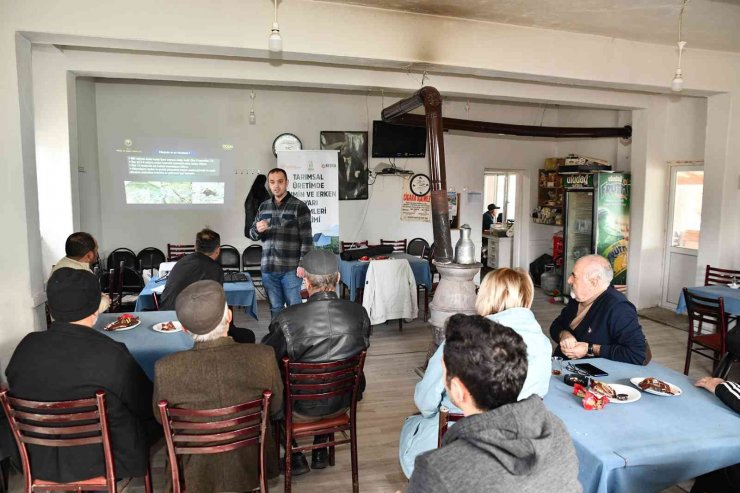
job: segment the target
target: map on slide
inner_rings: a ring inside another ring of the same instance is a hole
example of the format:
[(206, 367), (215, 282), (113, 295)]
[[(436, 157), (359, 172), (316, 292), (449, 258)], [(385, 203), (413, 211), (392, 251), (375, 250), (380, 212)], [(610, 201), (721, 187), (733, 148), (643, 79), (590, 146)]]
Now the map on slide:
[(124, 181), (126, 204), (224, 204), (224, 182), (180, 182), (158, 181)]

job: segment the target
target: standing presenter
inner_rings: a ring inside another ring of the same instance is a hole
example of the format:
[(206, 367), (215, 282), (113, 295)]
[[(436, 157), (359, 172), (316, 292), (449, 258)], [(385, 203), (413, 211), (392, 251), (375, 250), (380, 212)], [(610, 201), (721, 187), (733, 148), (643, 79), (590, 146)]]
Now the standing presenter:
[(269, 301), (272, 319), (285, 307), (301, 303), (300, 291), (304, 272), (300, 264), (302, 257), (312, 249), (313, 242), (311, 224), (311, 213), (306, 204), (288, 192), (289, 181), (285, 169), (273, 168), (267, 175), (268, 185), (273, 197), (261, 203), (254, 221), (249, 231), (250, 239), (263, 242), (261, 262), (262, 279)]

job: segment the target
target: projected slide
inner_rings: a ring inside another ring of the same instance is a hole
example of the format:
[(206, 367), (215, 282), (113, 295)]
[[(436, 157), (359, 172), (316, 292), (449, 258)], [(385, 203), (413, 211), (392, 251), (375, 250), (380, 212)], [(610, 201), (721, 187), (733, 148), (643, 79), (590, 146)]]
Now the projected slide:
[(229, 152), (233, 146), (216, 146), (211, 143), (194, 140), (164, 139), (140, 139), (126, 140), (124, 148), (115, 150), (125, 158), (122, 168), (126, 205), (204, 205), (225, 203), (225, 186), (224, 177), (226, 170), (222, 169), (222, 158), (229, 158)]

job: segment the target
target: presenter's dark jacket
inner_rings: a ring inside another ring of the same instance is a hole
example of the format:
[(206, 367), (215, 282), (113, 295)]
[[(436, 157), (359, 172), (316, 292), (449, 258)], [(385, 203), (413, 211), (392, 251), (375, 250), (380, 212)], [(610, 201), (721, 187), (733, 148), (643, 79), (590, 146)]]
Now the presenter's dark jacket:
[[(70, 323), (54, 322), (47, 331), (28, 334), (17, 347), (6, 370), (10, 391), (13, 396), (32, 400), (47, 401), (70, 400), (93, 397), (97, 390), (104, 390), (117, 478), (144, 476), (149, 457), (149, 446), (162, 435), (161, 427), (154, 420), (151, 404), (153, 385), (124, 345), (93, 329)], [(105, 473), (102, 445), (57, 448), (28, 445), (34, 477), (57, 482), (66, 482), (91, 478)]]
[[(633, 304), (629, 302), (625, 296), (610, 285), (594, 302), (581, 322), (573, 331), (570, 327), (570, 323), (577, 315), (578, 304), (574, 299), (564, 308), (559, 316), (553, 322), (550, 328), (550, 333), (553, 340), (558, 343), (560, 331), (570, 331), (578, 341), (601, 345), (600, 357), (613, 360), (639, 365), (646, 364), (647, 345), (645, 337), (639, 322), (636, 310)], [(553, 355), (564, 357), (558, 345)]]
[(224, 276), (221, 265), (206, 255), (199, 252), (195, 252), (187, 255), (179, 260), (177, 262), (168, 276), (160, 305), (160, 310), (175, 310), (175, 301), (180, 292), (190, 285), (201, 280), (212, 280), (223, 284)]

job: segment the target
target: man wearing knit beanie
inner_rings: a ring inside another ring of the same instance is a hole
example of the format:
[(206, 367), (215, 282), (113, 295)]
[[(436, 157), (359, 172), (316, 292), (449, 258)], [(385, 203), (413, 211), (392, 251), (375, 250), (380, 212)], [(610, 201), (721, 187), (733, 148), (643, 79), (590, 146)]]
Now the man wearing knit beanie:
[[(161, 429), (154, 419), (151, 406), (152, 384), (129, 352), (125, 345), (92, 328), (97, 319), (101, 293), (97, 277), (89, 271), (61, 267), (53, 273), (47, 284), (47, 302), (54, 321), (47, 331), (30, 333), (23, 339), (15, 350), (6, 371), (11, 394), (20, 398), (42, 401), (70, 400), (94, 397), (96, 390), (104, 390), (117, 477), (139, 477), (145, 475), (149, 457), (149, 448), (161, 435)], [(105, 474), (104, 458), (100, 446), (80, 447), (29, 447), (35, 477), (56, 482), (80, 481)]]

